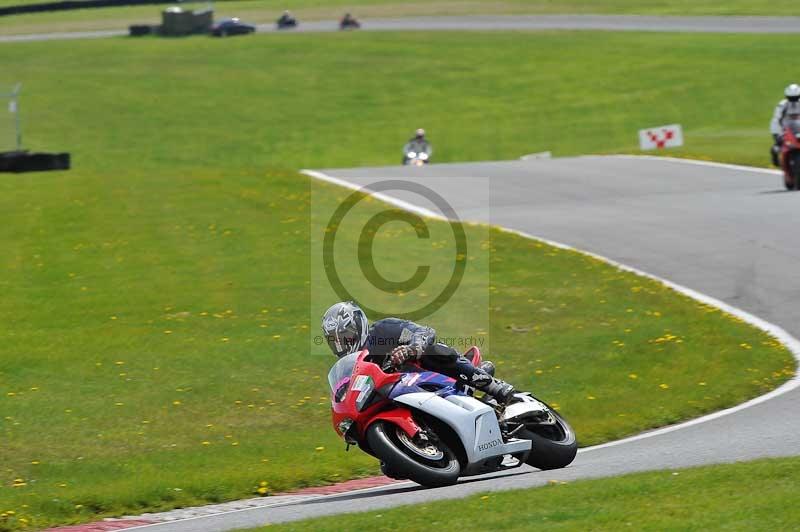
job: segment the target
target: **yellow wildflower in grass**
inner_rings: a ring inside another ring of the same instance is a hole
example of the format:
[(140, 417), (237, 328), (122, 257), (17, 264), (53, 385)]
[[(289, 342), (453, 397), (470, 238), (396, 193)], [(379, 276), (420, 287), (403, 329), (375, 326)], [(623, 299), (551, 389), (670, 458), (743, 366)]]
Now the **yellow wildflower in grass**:
[(174, 400), (172, 404), (176, 406), (178, 406), (182, 404), (180, 400)]
[(638, 375), (634, 373), (630, 373), (628, 376), (629, 378), (634, 380), (637, 379), (638, 379)]
[(662, 389), (668, 389), (670, 385), (663, 383), (658, 386)]
[(320, 452), (325, 450), (325, 448), (324, 446), (320, 446), (315, 448), (315, 451)]
[(205, 446), (210, 445), (210, 442), (208, 441), (204, 441), (200, 443)]

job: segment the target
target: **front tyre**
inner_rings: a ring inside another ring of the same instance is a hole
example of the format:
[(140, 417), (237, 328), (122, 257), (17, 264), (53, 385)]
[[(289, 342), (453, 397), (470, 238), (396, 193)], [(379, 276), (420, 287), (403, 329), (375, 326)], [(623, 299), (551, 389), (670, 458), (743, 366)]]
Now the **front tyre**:
[(532, 448), (526, 461), (530, 465), (542, 470), (556, 469), (565, 467), (573, 461), (577, 453), (577, 441), (574, 431), (567, 421), (554, 410), (548, 407), (550, 413), (555, 421), (552, 425), (542, 424), (531, 424), (520, 430), (514, 435), (519, 438), (531, 440)]
[(438, 487), (452, 485), (456, 483), (460, 473), (460, 464), (454, 453), (442, 442), (423, 442), (409, 438), (400, 427), (385, 421), (377, 421), (367, 429), (366, 438), (373, 452), (383, 463), (382, 468), (391, 472), (394, 478), (407, 478), (425, 487)]
[(788, 190), (793, 190), (795, 191), (800, 190), (800, 151), (793, 151), (788, 155), (789, 159), (789, 165), (790, 175), (785, 175), (785, 185)]

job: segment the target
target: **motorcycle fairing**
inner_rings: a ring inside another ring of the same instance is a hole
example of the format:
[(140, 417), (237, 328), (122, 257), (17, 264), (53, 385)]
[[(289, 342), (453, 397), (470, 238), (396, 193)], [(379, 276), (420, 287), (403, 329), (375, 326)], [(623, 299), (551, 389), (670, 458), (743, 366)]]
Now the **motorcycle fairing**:
[(436, 372), (426, 371), (404, 373), (400, 380), (394, 386), (389, 395), (389, 399), (394, 400), (403, 395), (412, 393), (429, 392), (433, 391), (441, 397), (445, 397), (455, 394), (464, 394), (456, 386), (456, 380)]
[(470, 469), (478, 473), (485, 460), (508, 454), (520, 455), (529, 452), (532, 444), (530, 440), (512, 439), (504, 443), (494, 408), (472, 397), (463, 395), (452, 395), (442, 397), (432, 392), (419, 392), (406, 394), (395, 398), (395, 402), (404, 404), (429, 414), (444, 422), (452, 428), (461, 441), (467, 456), (468, 463), (465, 474), (470, 474)]

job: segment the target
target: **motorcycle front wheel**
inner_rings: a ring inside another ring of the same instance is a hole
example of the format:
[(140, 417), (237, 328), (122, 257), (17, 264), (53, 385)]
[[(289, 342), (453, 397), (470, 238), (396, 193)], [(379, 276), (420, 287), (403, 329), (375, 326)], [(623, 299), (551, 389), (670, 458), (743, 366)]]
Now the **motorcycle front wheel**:
[(786, 189), (795, 191), (800, 190), (800, 152), (795, 151), (790, 153), (789, 167), (791, 171), (791, 179), (785, 179)]
[(384, 463), (386, 468), (395, 474), (411, 480), (425, 487), (438, 487), (452, 485), (456, 483), (460, 473), (460, 465), (456, 455), (442, 442), (424, 441), (410, 438), (400, 427), (385, 421), (377, 421), (367, 429), (367, 440), (374, 454)]
[(554, 410), (548, 406), (550, 413), (554, 419), (554, 424), (530, 424), (516, 433), (515, 437), (532, 441), (532, 448), (526, 461), (527, 464), (542, 470), (560, 469), (567, 466), (574, 460), (578, 448), (575, 433), (569, 423)]

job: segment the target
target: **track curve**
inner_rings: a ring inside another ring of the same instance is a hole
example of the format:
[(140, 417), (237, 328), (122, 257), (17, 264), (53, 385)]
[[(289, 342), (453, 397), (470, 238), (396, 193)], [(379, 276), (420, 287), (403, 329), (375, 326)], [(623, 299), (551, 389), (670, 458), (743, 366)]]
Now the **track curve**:
[[(394, 167), (329, 170), (316, 174), (360, 186), (385, 178), (402, 178), (422, 182), (446, 197), (467, 220), (470, 212), (483, 213), (486, 199), (459, 185), (458, 177), (487, 177), (491, 179), (491, 220), (481, 220), (575, 246), (675, 282), (759, 316), (786, 329), (791, 335), (800, 336), (800, 277), (793, 272), (800, 264), (800, 235), (786, 230), (800, 224), (800, 195), (780, 191), (780, 177), (773, 171), (668, 159), (633, 157), (582, 157), (564, 159), (433, 165), (423, 168)], [(297, 503), (140, 527), (161, 532), (226, 530), (346, 512), (370, 510), (438, 499), (463, 497), (476, 492), (540, 486), (550, 481), (613, 476), (631, 472), (800, 454), (800, 394), (797, 377), (778, 391), (739, 407), (673, 427), (582, 450), (573, 465), (563, 470), (541, 472), (531, 468), (464, 480), (456, 486), (427, 490), (405, 483)], [(410, 203), (419, 199), (396, 193), (390, 199)]]

